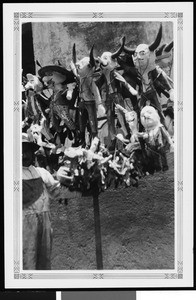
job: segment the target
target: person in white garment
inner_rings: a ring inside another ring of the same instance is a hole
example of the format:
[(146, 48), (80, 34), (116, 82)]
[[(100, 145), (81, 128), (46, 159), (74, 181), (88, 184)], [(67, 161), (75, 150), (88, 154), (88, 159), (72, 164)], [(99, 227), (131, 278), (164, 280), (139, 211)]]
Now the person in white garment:
[[(40, 147), (30, 139), (32, 138), (26, 133), (22, 133), (22, 166), (23, 164), (22, 172), (23, 180), (22, 178), (23, 198), (22, 196), (23, 214), (23, 270), (51, 270), (52, 232), (49, 203), (51, 199), (56, 200), (63, 198), (69, 199), (70, 198), (81, 198), (81, 193), (73, 191), (72, 193), (69, 189), (61, 185), (59, 181), (54, 179), (52, 175), (44, 168), (36, 167), (33, 165), (34, 161), (35, 153)], [(62, 177), (63, 170), (61, 167), (58, 171)]]

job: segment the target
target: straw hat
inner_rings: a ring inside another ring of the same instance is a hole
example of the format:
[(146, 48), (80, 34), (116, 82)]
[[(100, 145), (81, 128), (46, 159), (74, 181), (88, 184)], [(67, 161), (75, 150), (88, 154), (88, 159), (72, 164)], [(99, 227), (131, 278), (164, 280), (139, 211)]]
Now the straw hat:
[(49, 66), (45, 66), (39, 69), (38, 72), (39, 76), (42, 78), (48, 75), (45, 73), (52, 72), (50, 73), (55, 72), (57, 72), (61, 74), (66, 76), (66, 80), (65, 78), (66, 83), (73, 83), (75, 80), (74, 74), (70, 71), (63, 67), (58, 65), (47, 65)]

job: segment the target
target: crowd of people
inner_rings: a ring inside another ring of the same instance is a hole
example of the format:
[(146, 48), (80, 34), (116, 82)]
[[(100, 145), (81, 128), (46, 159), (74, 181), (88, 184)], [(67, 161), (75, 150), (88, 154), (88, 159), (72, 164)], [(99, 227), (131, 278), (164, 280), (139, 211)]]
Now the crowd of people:
[[(139, 178), (155, 172), (168, 170), (167, 151), (173, 151), (174, 116), (173, 111), (173, 84), (171, 77), (173, 43), (166, 45), (160, 45), (162, 37), (162, 24), (155, 40), (151, 45), (143, 44), (138, 45), (135, 50), (125, 46), (125, 36), (120, 41), (120, 48), (114, 52), (105, 52), (99, 57), (94, 57), (92, 46), (89, 56), (78, 61), (76, 57), (76, 49), (74, 44), (69, 70), (62, 65), (49, 65), (42, 67), (37, 63), (40, 67), (37, 75), (27, 74), (23, 79), (22, 155), (23, 169), (23, 269), (42, 270), (51, 268), (52, 231), (49, 204), (50, 199), (58, 200), (78, 198), (100, 193), (113, 185), (116, 189), (120, 183), (127, 187), (134, 186), (138, 187)], [(169, 69), (169, 74), (161, 68), (161, 64)]]

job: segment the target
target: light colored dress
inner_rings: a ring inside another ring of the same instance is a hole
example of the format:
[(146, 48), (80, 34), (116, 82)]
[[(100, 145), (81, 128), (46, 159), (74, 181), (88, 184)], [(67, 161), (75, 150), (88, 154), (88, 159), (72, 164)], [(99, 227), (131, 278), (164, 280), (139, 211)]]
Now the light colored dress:
[(44, 270), (51, 269), (51, 262), (52, 232), (51, 222), (50, 218), (49, 199), (56, 189), (60, 187), (60, 183), (56, 180), (53, 177), (48, 171), (43, 168), (37, 168), (33, 166), (27, 167), (23, 167), (23, 269), (26, 270)]

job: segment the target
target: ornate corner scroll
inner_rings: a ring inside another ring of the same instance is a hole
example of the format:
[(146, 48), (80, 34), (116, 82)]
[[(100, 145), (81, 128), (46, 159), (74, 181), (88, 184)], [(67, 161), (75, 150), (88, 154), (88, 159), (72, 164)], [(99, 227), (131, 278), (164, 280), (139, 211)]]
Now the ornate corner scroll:
[(183, 101), (178, 101), (178, 111), (183, 111)]
[(14, 263), (14, 279), (33, 279), (33, 274), (31, 273), (20, 273), (20, 262), (15, 260)]
[(93, 274), (93, 279), (104, 279), (104, 274), (100, 273), (97, 273)]
[(19, 14), (20, 13), (16, 12), (14, 14), (14, 31), (19, 31)]
[(92, 17), (95, 18), (103, 18), (104, 16), (103, 17), (103, 12), (98, 12), (100, 13), (94, 12), (93, 13)]
[(177, 18), (178, 17), (178, 13), (176, 12), (165, 12), (164, 14), (164, 18)]
[(181, 12), (165, 12), (164, 14), (164, 18), (177, 18), (177, 30), (183, 30), (183, 13)]
[(183, 279), (183, 261), (178, 261), (177, 264), (178, 262), (178, 267), (177, 265), (178, 271), (178, 279)]
[(20, 18), (32, 18), (33, 17), (33, 13), (31, 12), (21, 12), (20, 14)]
[(178, 25), (177, 29), (179, 30), (183, 30), (183, 13), (178, 13)]
[(182, 191), (183, 193), (183, 181), (178, 181), (177, 185), (179, 185), (177, 187), (178, 191)]
[(19, 112), (19, 101), (14, 101), (14, 112), (17, 111)]
[(165, 279), (183, 279), (183, 261), (177, 261), (177, 273), (165, 273)]
[(19, 19), (22, 18), (33, 18), (33, 12), (14, 12), (14, 31), (19, 31)]
[(14, 192), (19, 192), (19, 188), (20, 184), (19, 180), (15, 181), (17, 180), (14, 180)]

